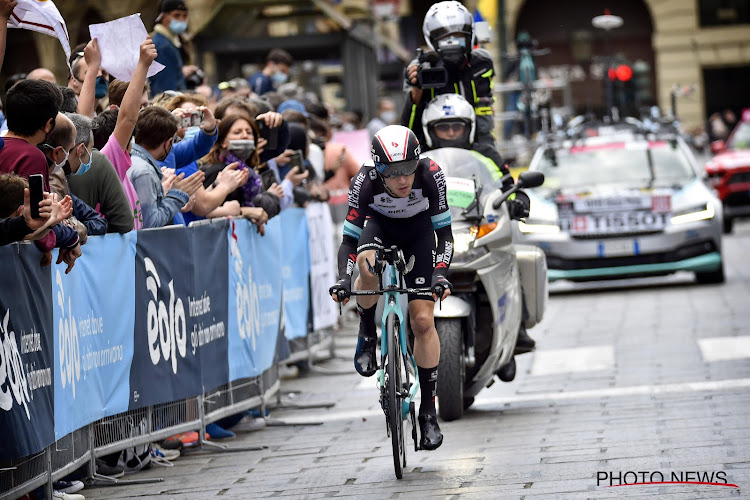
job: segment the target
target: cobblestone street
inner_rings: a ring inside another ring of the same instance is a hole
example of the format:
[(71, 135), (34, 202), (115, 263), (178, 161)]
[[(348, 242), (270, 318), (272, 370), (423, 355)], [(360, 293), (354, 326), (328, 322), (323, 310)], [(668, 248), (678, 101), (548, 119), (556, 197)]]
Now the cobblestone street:
[[(229, 447), (265, 445), (263, 451), (229, 452), (188, 452), (177, 460), (173, 468), (154, 467), (130, 478), (164, 477), (163, 483), (84, 489), (86, 498), (314, 498), (450, 498), (461, 499), (516, 498), (620, 498), (624, 497), (697, 498), (743, 497), (750, 486), (750, 272), (745, 253), (750, 246), (750, 224), (742, 223), (723, 241), (727, 281), (722, 285), (695, 285), (692, 275), (581, 285), (553, 284), (545, 319), (529, 333), (537, 340), (537, 351), (518, 357), (518, 375), (513, 383), (498, 382), (482, 392), (462, 420), (440, 423), (446, 439), (440, 449), (430, 452), (408, 450), (404, 480), (394, 478), (391, 450), (373, 379), (362, 379), (353, 371), (351, 358), (356, 340), (353, 322), (336, 337), (336, 359), (320, 362), (294, 379), (281, 381), (281, 407), (272, 407), (264, 427), (226, 442)], [(621, 482), (634, 483), (637, 472), (637, 482), (703, 481), (730, 485), (670, 484), (616, 486)], [(333, 403), (331, 408), (294, 409), (292, 404), (311, 405)]]

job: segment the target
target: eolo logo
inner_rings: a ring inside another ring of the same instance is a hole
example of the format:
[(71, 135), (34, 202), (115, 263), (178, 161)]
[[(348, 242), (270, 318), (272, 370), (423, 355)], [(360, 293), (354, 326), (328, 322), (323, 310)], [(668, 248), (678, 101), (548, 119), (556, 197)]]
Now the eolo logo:
[(162, 282), (152, 260), (146, 256), (144, 263), (147, 275), (146, 286), (151, 295), (147, 308), (147, 327), (149, 352), (152, 363), (156, 366), (161, 360), (170, 361), (173, 373), (177, 374), (177, 358), (178, 352), (180, 357), (185, 358), (187, 345), (187, 334), (185, 309), (181, 299), (175, 297), (173, 279), (168, 282), (169, 297), (167, 302), (160, 300), (159, 293), (161, 289)]

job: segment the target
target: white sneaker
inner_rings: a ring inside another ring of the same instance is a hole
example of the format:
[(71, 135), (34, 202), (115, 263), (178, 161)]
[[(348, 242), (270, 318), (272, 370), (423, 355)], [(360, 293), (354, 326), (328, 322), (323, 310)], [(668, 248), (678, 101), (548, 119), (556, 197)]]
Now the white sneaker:
[(59, 491), (53, 490), (52, 498), (55, 500), (85, 500), (84, 496), (80, 494), (72, 494), (66, 493)]
[(165, 449), (160, 447), (156, 444), (152, 442), (151, 455), (152, 459), (152, 463), (163, 466), (169, 467), (173, 467), (172, 461), (180, 457), (180, 451), (178, 450)]

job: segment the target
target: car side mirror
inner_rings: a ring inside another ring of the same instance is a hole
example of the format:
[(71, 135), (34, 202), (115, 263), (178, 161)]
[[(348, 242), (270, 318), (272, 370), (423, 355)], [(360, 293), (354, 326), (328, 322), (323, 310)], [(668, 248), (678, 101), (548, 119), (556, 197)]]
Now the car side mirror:
[(710, 149), (712, 153), (713, 154), (718, 154), (722, 153), (726, 151), (726, 144), (724, 140), (717, 140), (710, 143)]
[(519, 176), (518, 183), (521, 188), (532, 188), (540, 186), (543, 184), (545, 177), (543, 173), (538, 171), (523, 171)]

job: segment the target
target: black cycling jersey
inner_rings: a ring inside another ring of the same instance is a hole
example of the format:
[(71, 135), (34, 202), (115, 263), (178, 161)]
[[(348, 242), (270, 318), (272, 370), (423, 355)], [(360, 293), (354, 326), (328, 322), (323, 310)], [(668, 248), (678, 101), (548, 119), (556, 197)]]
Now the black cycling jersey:
[[(352, 179), (350, 185), (348, 214), (345, 221), (343, 239), (338, 255), (339, 278), (350, 277), (356, 264), (357, 245), (361, 238), (367, 217), (379, 220), (380, 226), (385, 226), (391, 218), (391, 228), (402, 234), (390, 234), (388, 240), (406, 240), (415, 235), (410, 232), (411, 220), (414, 226), (422, 226), (421, 220), (428, 217), (438, 241), (433, 273), (449, 267), (453, 252), (453, 238), (451, 228), (451, 219), (447, 201), (445, 176), (437, 163), (428, 158), (423, 158), (418, 162), (413, 187), (408, 197), (400, 198), (393, 196), (387, 191), (384, 183), (374, 166), (364, 165)], [(427, 238), (430, 247), (434, 249), (434, 238)]]

